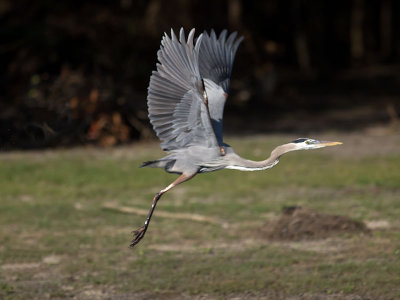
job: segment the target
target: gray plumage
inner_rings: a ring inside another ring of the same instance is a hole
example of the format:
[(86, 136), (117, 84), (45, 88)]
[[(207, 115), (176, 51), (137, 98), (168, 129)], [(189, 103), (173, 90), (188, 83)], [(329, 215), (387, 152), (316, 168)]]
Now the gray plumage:
[[(152, 74), (148, 91), (148, 100), (149, 118), (157, 135), (162, 141), (161, 145), (162, 149), (172, 154), (154, 163), (147, 163), (143, 166), (164, 167), (168, 172), (179, 173), (188, 173), (219, 169), (213, 165), (220, 159), (219, 146), (223, 146), (222, 123), (224, 106), (228, 95), (230, 78), (237, 49), (243, 37), (236, 39), (237, 32), (233, 33), (227, 38), (227, 30), (223, 31), (218, 38), (213, 30), (210, 35), (205, 32), (198, 37), (194, 43), (194, 29), (191, 30), (186, 41), (183, 29), (180, 29), (179, 40), (171, 29), (171, 38), (165, 33), (161, 43), (161, 49), (157, 52), (159, 63), (156, 70)], [(208, 101), (209, 116), (203, 97), (203, 81)], [(229, 151), (228, 156), (233, 152)]]
[(227, 30), (223, 30), (218, 39), (214, 30), (212, 30), (210, 36), (205, 30), (202, 35), (202, 40), (199, 51), (199, 62), (200, 74), (202, 77), (210, 80), (222, 87), (225, 93), (229, 93), (229, 84), (235, 56), (238, 48), (243, 39), (243, 36), (236, 39), (237, 33), (233, 32), (226, 40), (227, 34)]
[(142, 167), (152, 167), (163, 168), (168, 172), (182, 174), (175, 181), (155, 195), (152, 206), (144, 225), (134, 232), (134, 238), (131, 243), (131, 248), (143, 238), (147, 229), (156, 205), (162, 195), (175, 186), (190, 179), (198, 173), (210, 172), (225, 168), (246, 171), (253, 171), (269, 169), (276, 165), (282, 155), (290, 151), (313, 149), (342, 144), (338, 142), (317, 141), (312, 139), (302, 138), (275, 148), (267, 159), (262, 161), (253, 161), (242, 158), (228, 145), (223, 142), (222, 128), (224, 106), (229, 93), (230, 81), (235, 55), (243, 37), (236, 38), (237, 32), (232, 33), (228, 37), (225, 29), (218, 37), (212, 29), (210, 34), (204, 32), (195, 40), (194, 36), (195, 30), (191, 29), (187, 39), (182, 28), (179, 33), (179, 40), (172, 29), (170, 38), (166, 33), (162, 38), (161, 47), (157, 54), (158, 59), (157, 70), (152, 73), (148, 90), (148, 104), (149, 118), (154, 130), (161, 141), (162, 149), (169, 152), (167, 156), (158, 160), (143, 163)]

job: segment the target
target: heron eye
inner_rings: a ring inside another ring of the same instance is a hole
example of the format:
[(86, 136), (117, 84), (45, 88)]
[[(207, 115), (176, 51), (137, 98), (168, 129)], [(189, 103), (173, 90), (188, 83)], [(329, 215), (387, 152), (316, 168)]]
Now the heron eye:
[(309, 143), (310, 145), (310, 141), (308, 140), (304, 142), (308, 145)]

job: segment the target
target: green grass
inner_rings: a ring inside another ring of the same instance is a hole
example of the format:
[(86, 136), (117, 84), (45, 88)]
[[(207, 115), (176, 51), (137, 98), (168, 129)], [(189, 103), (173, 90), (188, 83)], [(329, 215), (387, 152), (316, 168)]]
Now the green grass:
[[(284, 156), (275, 168), (262, 172), (243, 172), (228, 170), (199, 175), (168, 193), (161, 199), (146, 238), (133, 250), (128, 249), (130, 231), (143, 223), (145, 217), (103, 208), (103, 204), (111, 201), (119, 205), (148, 209), (154, 194), (177, 177), (157, 169), (137, 168), (142, 161), (154, 159), (163, 155), (155, 143), (109, 150), (81, 149), (34, 152), (5, 153), (0, 155), (0, 205), (0, 298), (10, 299), (77, 298), (91, 298), (143, 295), (174, 299), (199, 295), (217, 298), (269, 296), (273, 298), (285, 298), (290, 296), (335, 294), (390, 298), (400, 298), (400, 245), (399, 223), (400, 207), (400, 153), (376, 154), (357, 157), (356, 147), (353, 155), (335, 155), (341, 148), (293, 153)], [(387, 221), (388, 228), (376, 229), (371, 236), (336, 237), (316, 242), (271, 242), (264, 239), (259, 232), (265, 222), (278, 215), (284, 205), (299, 205), (327, 213), (344, 215), (362, 221)], [(287, 137), (274, 136), (267, 138), (229, 139), (237, 152), (252, 159), (264, 159), (273, 146), (287, 141)], [(158, 217), (157, 210), (175, 213), (195, 213), (227, 222), (229, 226)]]

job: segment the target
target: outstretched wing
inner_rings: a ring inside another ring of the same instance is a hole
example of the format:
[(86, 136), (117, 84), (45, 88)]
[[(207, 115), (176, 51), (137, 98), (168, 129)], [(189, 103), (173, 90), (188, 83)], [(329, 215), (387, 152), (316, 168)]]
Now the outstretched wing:
[(230, 85), (230, 78), (236, 53), (239, 45), (242, 41), (243, 37), (236, 39), (237, 32), (233, 32), (227, 38), (227, 30), (223, 30), (218, 38), (214, 30), (211, 30), (210, 36), (207, 32), (203, 32), (199, 55), (199, 60), (200, 74), (202, 78), (210, 79), (215, 83), (223, 88), (224, 92), (228, 94)]
[(191, 30), (186, 41), (183, 29), (181, 29), (179, 41), (171, 29), (171, 38), (165, 33), (161, 43), (161, 47), (157, 54), (159, 62), (157, 65), (157, 71), (153, 71), (150, 81), (147, 98), (148, 102), (149, 118), (158, 137), (162, 140), (161, 147), (167, 151), (178, 149), (194, 145), (202, 145), (210, 147), (218, 145), (208, 114), (207, 109), (202, 99), (203, 87), (201, 80), (198, 64), (198, 58), (199, 48), (201, 44), (202, 34), (197, 40), (195, 46), (193, 41), (195, 29)]
[(227, 31), (223, 30), (218, 39), (213, 29), (210, 35), (206, 32), (203, 33), (199, 52), (199, 61), (200, 75), (204, 80), (209, 103), (209, 109), (213, 127), (219, 144), (222, 145), (222, 126), (224, 105), (228, 95), (230, 86), (230, 78), (233, 66), (235, 55), (239, 45), (243, 39), (243, 37), (236, 39), (237, 34), (235, 31), (227, 37)]

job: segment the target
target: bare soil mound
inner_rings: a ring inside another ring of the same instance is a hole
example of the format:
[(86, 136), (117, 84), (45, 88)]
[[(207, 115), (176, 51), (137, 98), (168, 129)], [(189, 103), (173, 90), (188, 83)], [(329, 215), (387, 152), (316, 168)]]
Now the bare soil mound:
[(310, 209), (294, 206), (290, 207), (284, 207), (282, 215), (274, 222), (266, 224), (262, 230), (263, 236), (269, 239), (280, 240), (292, 240), (315, 239), (320, 239), (335, 235), (348, 234), (367, 234), (371, 232), (363, 222), (356, 221), (344, 216), (324, 214)]

